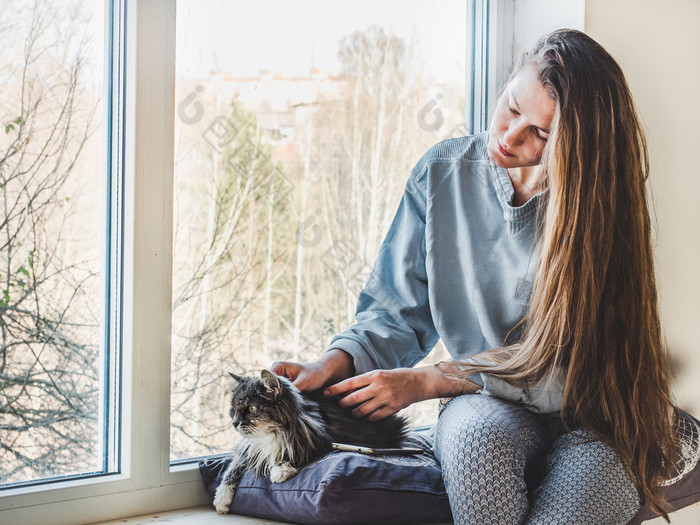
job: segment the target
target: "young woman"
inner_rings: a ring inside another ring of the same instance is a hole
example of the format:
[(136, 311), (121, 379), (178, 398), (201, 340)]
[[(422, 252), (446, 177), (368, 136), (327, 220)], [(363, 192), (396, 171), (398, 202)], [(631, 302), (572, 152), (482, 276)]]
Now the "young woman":
[[(561, 30), (544, 37), (524, 58), (501, 95), (488, 133), (445, 141), (427, 152), (412, 171), (400, 207), (383, 244), (370, 280), (358, 299), (357, 323), (332, 339), (329, 351), (313, 364), (275, 363), (273, 370), (290, 378), (301, 390), (325, 389), (360, 416), (378, 420), (421, 399), (453, 397), (441, 410), (435, 433), (435, 452), (442, 469), (456, 524), (625, 524), (644, 502), (662, 513), (667, 508), (658, 487), (668, 475), (676, 454), (666, 352), (659, 321), (646, 187), (648, 164), (645, 140), (626, 81), (617, 63), (601, 46), (580, 31)], [(430, 351), (441, 337), (454, 361), (433, 367), (410, 368)]]

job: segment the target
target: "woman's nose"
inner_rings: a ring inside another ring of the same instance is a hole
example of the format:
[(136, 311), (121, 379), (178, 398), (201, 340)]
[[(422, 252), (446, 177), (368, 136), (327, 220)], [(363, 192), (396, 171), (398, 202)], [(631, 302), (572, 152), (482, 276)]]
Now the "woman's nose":
[(507, 146), (513, 146), (519, 144), (522, 130), (515, 124), (511, 124), (508, 128), (504, 134), (504, 140)]

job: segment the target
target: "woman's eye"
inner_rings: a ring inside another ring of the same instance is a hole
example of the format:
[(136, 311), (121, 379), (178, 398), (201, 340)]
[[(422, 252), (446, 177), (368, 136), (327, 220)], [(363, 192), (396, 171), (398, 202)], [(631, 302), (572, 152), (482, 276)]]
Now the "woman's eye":
[(519, 114), (517, 110), (511, 106), (509, 106), (509, 110), (512, 114), (517, 115)]
[(546, 142), (548, 139), (548, 135), (544, 135), (541, 131), (537, 131), (536, 134), (539, 139), (544, 142)]

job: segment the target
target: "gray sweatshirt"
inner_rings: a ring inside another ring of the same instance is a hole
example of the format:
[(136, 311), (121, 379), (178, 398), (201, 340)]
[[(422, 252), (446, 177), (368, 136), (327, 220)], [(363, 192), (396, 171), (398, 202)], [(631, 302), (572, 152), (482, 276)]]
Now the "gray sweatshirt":
[[(522, 206), (511, 207), (514, 191), (506, 170), (495, 165), (487, 155), (487, 132), (478, 135), (448, 140), (435, 145), (423, 156), (413, 169), (397, 212), (379, 252), (373, 271), (358, 299), (355, 324), (333, 338), (329, 348), (339, 348), (351, 354), (357, 374), (380, 368), (410, 367), (425, 357), (441, 338), (452, 358), (463, 361), (483, 350), (503, 345), (506, 336), (527, 312), (537, 255), (535, 246), (537, 209), (544, 201), (544, 193), (537, 194)], [(561, 399), (560, 386), (522, 390), (483, 374), (484, 393), (533, 405), (532, 409), (543, 412), (558, 410)], [(509, 341), (517, 341), (517, 329), (511, 335)]]

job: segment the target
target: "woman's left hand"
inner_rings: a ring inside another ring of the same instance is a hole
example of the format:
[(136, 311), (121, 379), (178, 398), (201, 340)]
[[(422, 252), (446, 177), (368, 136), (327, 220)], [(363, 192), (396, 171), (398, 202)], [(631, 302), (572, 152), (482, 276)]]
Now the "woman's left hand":
[(339, 404), (343, 407), (355, 407), (351, 413), (357, 417), (366, 417), (371, 421), (379, 420), (397, 412), (415, 402), (423, 400), (422, 385), (420, 369), (400, 368), (389, 370), (376, 370), (346, 379), (325, 389), (324, 394), (330, 396), (339, 396)]
[(325, 389), (323, 394), (331, 396), (339, 396), (339, 404), (343, 407), (353, 407), (352, 414), (357, 417), (364, 417), (372, 421), (383, 419), (416, 402), (434, 398), (445, 397), (473, 393), (482, 387), (467, 379), (459, 379), (442, 374), (432, 366), (415, 368), (400, 368), (388, 370), (376, 370), (346, 379)]

